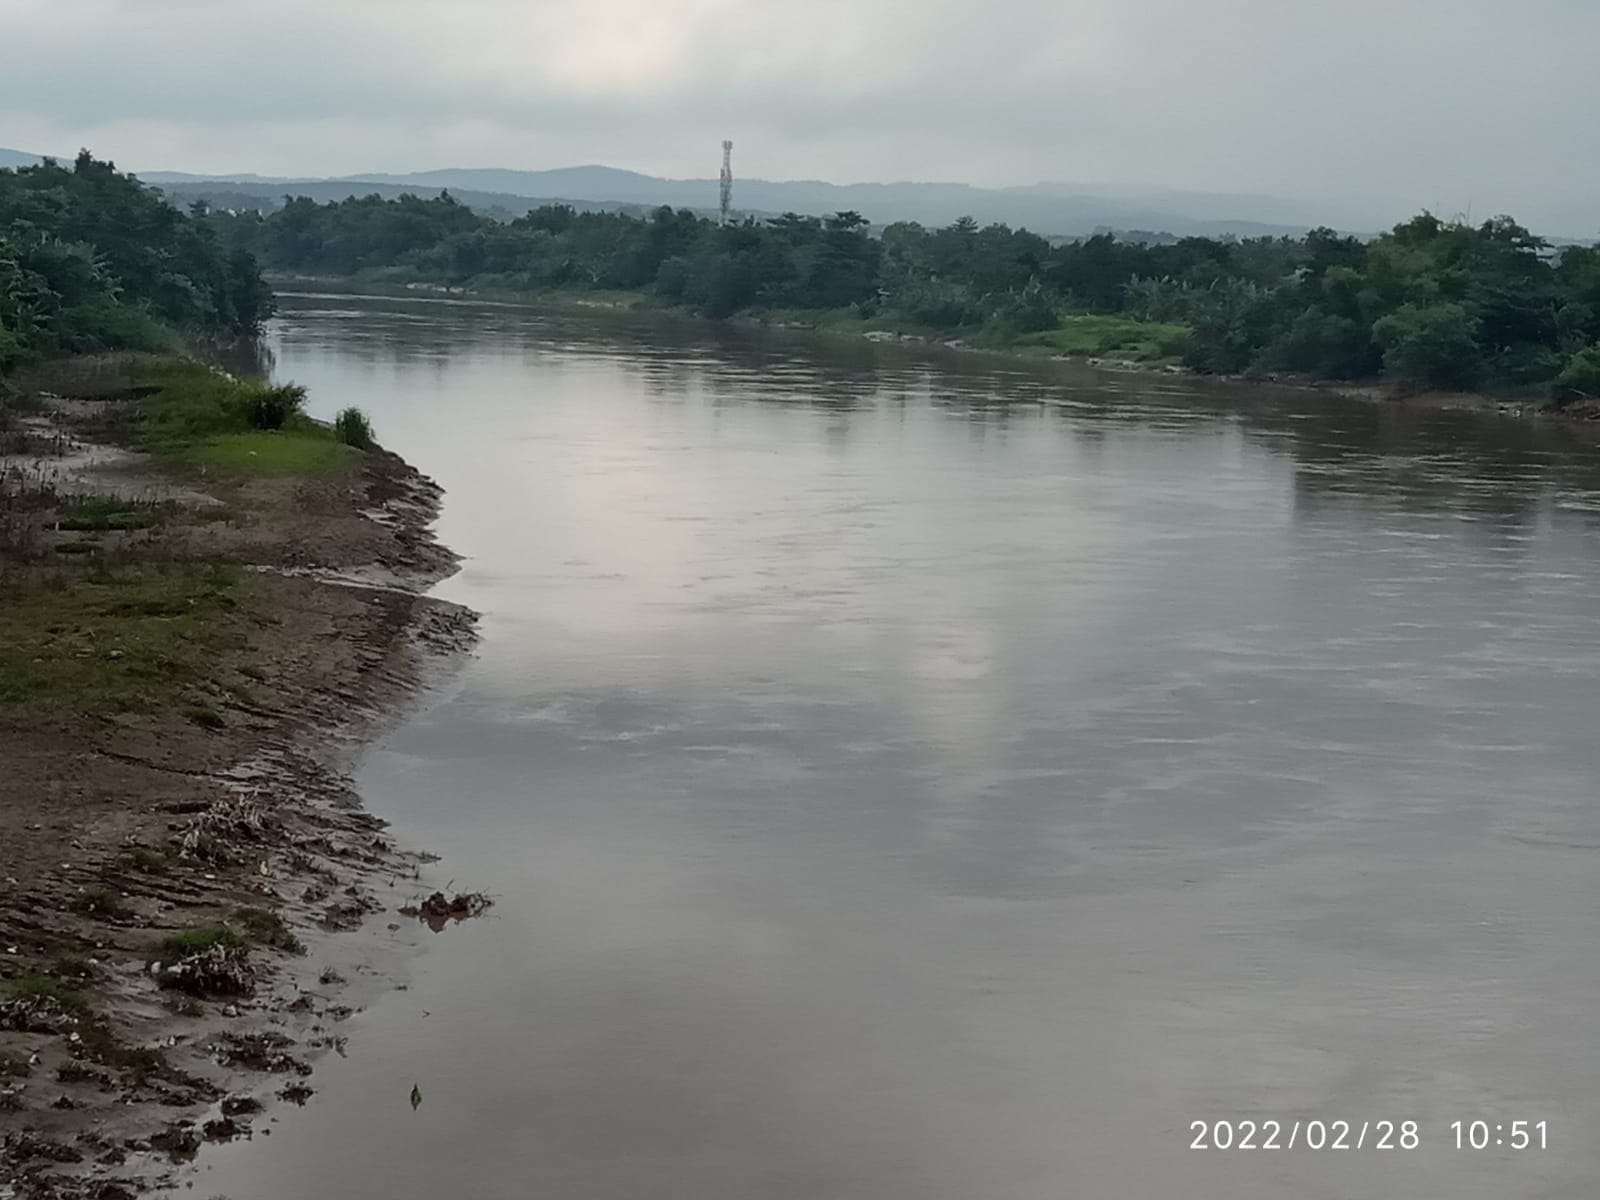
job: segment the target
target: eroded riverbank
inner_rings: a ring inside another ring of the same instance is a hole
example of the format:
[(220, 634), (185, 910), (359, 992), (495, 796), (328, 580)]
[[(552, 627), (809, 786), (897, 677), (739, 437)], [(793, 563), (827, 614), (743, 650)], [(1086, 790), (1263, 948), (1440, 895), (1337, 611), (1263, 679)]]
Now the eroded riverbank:
[(141, 394), (114, 366), (66, 373), (51, 391), (15, 406), (6, 431), (1, 562), (6, 618), (0, 629), (0, 734), (6, 749), (0, 796), (0, 1179), (16, 1197), (118, 1197), (162, 1184), (206, 1142), (251, 1135), (253, 1115), (280, 1100), (305, 1101), (311, 1064), (330, 1049), (343, 1053), (339, 1023), (399, 975), (419, 932), (398, 909), (426, 894), (420, 853), (398, 845), (361, 805), (348, 776), (355, 754), (473, 644), (473, 614), (421, 592), (454, 569), (456, 559), (430, 535), (441, 491), (396, 455), (320, 448), (313, 468), (272, 458), (287, 440), (240, 438), (240, 466), (140, 453), (131, 411)]

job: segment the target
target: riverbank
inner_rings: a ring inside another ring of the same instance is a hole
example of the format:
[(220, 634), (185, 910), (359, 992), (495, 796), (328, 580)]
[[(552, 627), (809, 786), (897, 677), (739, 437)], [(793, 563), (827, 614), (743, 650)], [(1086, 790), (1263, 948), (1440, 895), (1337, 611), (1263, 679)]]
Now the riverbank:
[(1191, 378), (1223, 386), (1243, 385), (1325, 393), (1364, 403), (1389, 405), (1408, 410), (1458, 409), (1553, 422), (1587, 438), (1600, 435), (1600, 401), (1580, 401), (1558, 406), (1542, 395), (1406, 388), (1379, 380), (1346, 381), (1283, 372), (1268, 374), (1219, 374), (1194, 371), (1180, 362), (1177, 341), (1184, 327), (1136, 321), (1118, 316), (1066, 315), (1057, 329), (1037, 333), (1001, 335), (945, 331), (883, 318), (864, 319), (841, 311), (767, 311), (739, 315), (722, 322), (696, 315), (680, 306), (664, 305), (642, 292), (578, 292), (557, 289), (531, 293), (414, 282), (405, 284), (362, 277), (276, 274), (267, 276), (276, 288), (317, 290), (337, 294), (440, 300), (570, 312), (652, 312), (687, 321), (784, 331), (825, 340), (904, 345), (1013, 360), (1076, 363), (1109, 372)]
[(7, 397), (0, 432), (0, 588), (8, 617), (0, 631), (0, 736), (7, 748), (0, 808), (0, 1179), (16, 1197), (130, 1196), (164, 1184), (209, 1141), (271, 1132), (257, 1113), (282, 1099), (304, 1103), (316, 1056), (344, 1048), (337, 1024), (398, 977), (423, 928), (397, 911), (424, 896), (423, 855), (396, 845), (353, 792), (348, 771), (357, 753), (473, 642), (473, 614), (421, 594), (456, 565), (429, 533), (441, 491), (393, 453), (344, 446), (328, 428), (299, 418), (277, 430), (235, 429), (218, 413), (238, 398), (226, 381), (196, 365), (129, 356), (62, 363)]

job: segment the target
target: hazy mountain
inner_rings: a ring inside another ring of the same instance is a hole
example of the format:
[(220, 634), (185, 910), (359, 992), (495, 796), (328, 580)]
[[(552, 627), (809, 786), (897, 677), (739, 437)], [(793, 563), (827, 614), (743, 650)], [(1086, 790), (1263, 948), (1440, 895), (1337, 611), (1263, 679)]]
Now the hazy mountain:
[[(1374, 233), (1414, 214), (1423, 205), (1392, 198), (1329, 198), (1315, 203), (1259, 193), (1206, 192), (1152, 186), (1048, 182), (1001, 188), (984, 188), (966, 184), (909, 182), (838, 184), (814, 180), (777, 181), (736, 178), (733, 202), (738, 213), (760, 216), (792, 211), (818, 216), (853, 208), (879, 226), (901, 219), (938, 227), (968, 215), (982, 223), (1000, 222), (1052, 236), (1077, 236), (1104, 228), (1201, 235), (1294, 235), (1319, 224), (1361, 233)], [(374, 193), (390, 198), (406, 192), (430, 197), (446, 187), (462, 202), (493, 215), (518, 215), (541, 204), (563, 203), (598, 211), (645, 211), (661, 205), (714, 213), (718, 200), (717, 179), (670, 179), (597, 164), (539, 171), (454, 168), (400, 174), (378, 173), (330, 178), (278, 177), (247, 173), (216, 175), (163, 170), (137, 173), (185, 202), (198, 197), (226, 207), (276, 207), (286, 193), (327, 201)], [(1570, 203), (1540, 229), (1582, 237), (1600, 227), (1600, 200)], [(36, 164), (38, 155), (0, 148), (0, 168)], [(1440, 216), (1479, 219), (1486, 215), (1440, 211)]]
[[(777, 181), (742, 179), (735, 182), (735, 208), (744, 212), (827, 214), (843, 210), (857, 210), (877, 225), (908, 219), (928, 225), (944, 225), (968, 215), (982, 223), (1001, 222), (1046, 234), (1075, 235), (1106, 227), (1188, 233), (1283, 233), (1309, 228), (1316, 220), (1289, 202), (1265, 196), (1234, 196), (1176, 191), (1129, 195), (1102, 188), (1082, 188), (1067, 184), (1043, 184), (992, 190), (965, 184), (908, 182), (839, 184), (813, 180)], [(713, 179), (668, 179), (602, 166), (582, 166), (544, 171), (492, 169), (448, 169), (402, 174), (375, 174), (358, 177), (378, 182), (488, 191), (506, 194), (708, 209), (716, 207), (719, 183)]]
[[(1303, 205), (1274, 196), (1047, 182), (1011, 188), (983, 188), (965, 184), (908, 182), (838, 184), (817, 180), (775, 181), (738, 178), (733, 195), (737, 212), (759, 216), (792, 211), (816, 216), (854, 209), (879, 226), (902, 219), (940, 227), (968, 215), (982, 223), (1002, 222), (1048, 235), (1073, 236), (1107, 228), (1187, 234), (1293, 234), (1323, 222), (1377, 229), (1388, 222), (1353, 213), (1343, 223), (1337, 214), (1318, 215)], [(276, 208), (285, 194), (304, 195), (322, 202), (375, 193), (390, 198), (408, 192), (430, 197), (445, 188), (472, 208), (509, 218), (546, 203), (567, 203), (589, 210), (634, 211), (665, 205), (711, 213), (719, 203), (717, 179), (669, 179), (606, 166), (590, 165), (539, 171), (452, 168), (400, 174), (378, 173), (324, 179), (264, 176), (252, 173), (219, 175), (160, 170), (137, 173), (184, 204), (197, 198), (222, 207)], [(33, 164), (39, 156), (0, 149), (0, 167)]]
[(0, 148), (0, 169), (7, 169), (37, 165), (41, 160), (41, 156), (6, 148)]
[[(285, 195), (304, 196), (321, 203), (374, 194), (389, 200), (409, 193), (426, 199), (438, 196), (442, 187), (371, 181), (327, 181), (263, 180), (246, 177), (228, 178), (195, 176), (174, 172), (157, 172), (139, 177), (162, 191), (173, 202), (185, 207), (197, 199), (220, 209), (272, 211), (282, 205)], [(509, 220), (543, 205), (566, 204), (588, 211), (622, 212), (643, 216), (651, 210), (648, 206), (615, 201), (590, 201), (554, 196), (532, 197), (451, 187), (451, 196), (482, 214)]]

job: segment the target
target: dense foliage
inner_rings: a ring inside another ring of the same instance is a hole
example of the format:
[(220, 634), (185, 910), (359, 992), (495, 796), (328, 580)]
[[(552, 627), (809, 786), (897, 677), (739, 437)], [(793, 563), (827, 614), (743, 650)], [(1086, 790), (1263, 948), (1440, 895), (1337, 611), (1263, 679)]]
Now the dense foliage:
[(244, 248), (225, 249), (213, 227), (173, 208), (156, 192), (83, 151), (70, 168), (53, 163), (0, 172), (0, 371), (24, 359), (48, 353), (115, 348), (154, 349), (169, 345), (175, 333), (224, 334), (253, 332), (271, 309), (271, 294), (261, 279), (254, 257)]
[(1124, 240), (1107, 234), (1059, 244), (1023, 230), (962, 220), (939, 230), (898, 222), (873, 235), (861, 215), (847, 211), (822, 219), (793, 214), (723, 226), (685, 211), (662, 208), (646, 218), (549, 206), (504, 223), (477, 214), (445, 194), (436, 199), (365, 197), (320, 205), (301, 197), (272, 213), (213, 214), (211, 221), (227, 246), (256, 254), (273, 269), (517, 289), (633, 289), (719, 317), (747, 310), (839, 310), (863, 319), (1046, 346), (1067, 313), (1114, 315), (1188, 329), (1181, 351), (1188, 365), (1214, 372), (1290, 372), (1340, 380), (1384, 376), (1409, 387), (1551, 389), (1559, 396), (1596, 395), (1600, 352), (1600, 250), (1573, 246), (1560, 253), (1504, 216), (1473, 227), (1423, 214), (1370, 242), (1318, 228), (1303, 238)]

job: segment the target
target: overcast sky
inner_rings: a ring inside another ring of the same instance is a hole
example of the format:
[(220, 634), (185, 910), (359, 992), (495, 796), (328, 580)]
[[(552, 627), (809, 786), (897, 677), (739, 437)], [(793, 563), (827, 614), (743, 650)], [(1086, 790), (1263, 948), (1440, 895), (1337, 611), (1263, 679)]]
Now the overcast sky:
[(131, 169), (321, 175), (452, 166), (549, 167), (597, 162), (674, 176), (715, 175), (722, 136), (734, 138), (740, 175), (840, 180), (941, 179), (997, 184), (1051, 180), (1117, 182), (1304, 197), (1377, 197), (1397, 205), (1484, 216), (1505, 209), (1551, 232), (1594, 235), (1600, 228), (1600, 0), (674, 0), (0, 0), (0, 146), (68, 154), (83, 144)]

